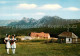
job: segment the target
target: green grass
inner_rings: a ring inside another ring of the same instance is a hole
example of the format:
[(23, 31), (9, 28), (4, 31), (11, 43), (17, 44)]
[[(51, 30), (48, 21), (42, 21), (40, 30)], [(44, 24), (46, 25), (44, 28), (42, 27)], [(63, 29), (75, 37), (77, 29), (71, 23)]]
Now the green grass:
[(80, 44), (66, 44), (62, 43), (64, 44), (56, 43), (47, 43), (47, 44), (40, 42), (18, 42), (17, 44), (16, 53), (17, 54), (13, 55), (11, 49), (10, 50), (10, 55), (6, 54), (5, 44), (0, 44), (0, 56), (80, 56)]

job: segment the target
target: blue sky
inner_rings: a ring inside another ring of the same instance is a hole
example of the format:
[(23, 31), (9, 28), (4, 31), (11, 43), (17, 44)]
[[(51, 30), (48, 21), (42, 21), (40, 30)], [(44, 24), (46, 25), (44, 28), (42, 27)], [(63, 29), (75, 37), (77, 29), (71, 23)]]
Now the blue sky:
[(80, 19), (80, 0), (0, 0), (0, 20), (13, 20), (11, 19), (17, 20), (15, 19), (19, 20), (23, 18), (24, 17), (38, 19), (42, 18), (42, 17), (47, 15), (52, 16), (58, 16), (65, 19)]

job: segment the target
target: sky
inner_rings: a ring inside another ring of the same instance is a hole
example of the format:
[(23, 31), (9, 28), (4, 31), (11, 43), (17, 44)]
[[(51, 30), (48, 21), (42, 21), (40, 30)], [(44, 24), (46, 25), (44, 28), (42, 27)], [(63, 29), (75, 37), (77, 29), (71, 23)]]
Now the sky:
[(20, 20), (24, 17), (37, 19), (37, 20), (43, 17), (44, 16), (58, 16), (65, 19), (80, 19), (80, 0), (0, 0), (0, 20), (14, 20), (12, 19), (16, 20)]

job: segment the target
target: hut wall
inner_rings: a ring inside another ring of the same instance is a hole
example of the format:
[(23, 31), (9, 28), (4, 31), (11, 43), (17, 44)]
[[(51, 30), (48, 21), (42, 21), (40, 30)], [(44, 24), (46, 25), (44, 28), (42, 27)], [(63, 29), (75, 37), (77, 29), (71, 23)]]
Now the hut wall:
[(72, 38), (66, 38), (66, 43), (72, 43)]
[(72, 41), (73, 43), (77, 43), (77, 38), (73, 38)]

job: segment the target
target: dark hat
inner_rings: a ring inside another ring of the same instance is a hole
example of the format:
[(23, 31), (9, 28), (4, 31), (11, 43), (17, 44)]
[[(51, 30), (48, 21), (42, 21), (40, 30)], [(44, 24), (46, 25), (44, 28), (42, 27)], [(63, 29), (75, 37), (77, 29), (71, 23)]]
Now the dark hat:
[(11, 35), (15, 37), (15, 33), (14, 35)]

